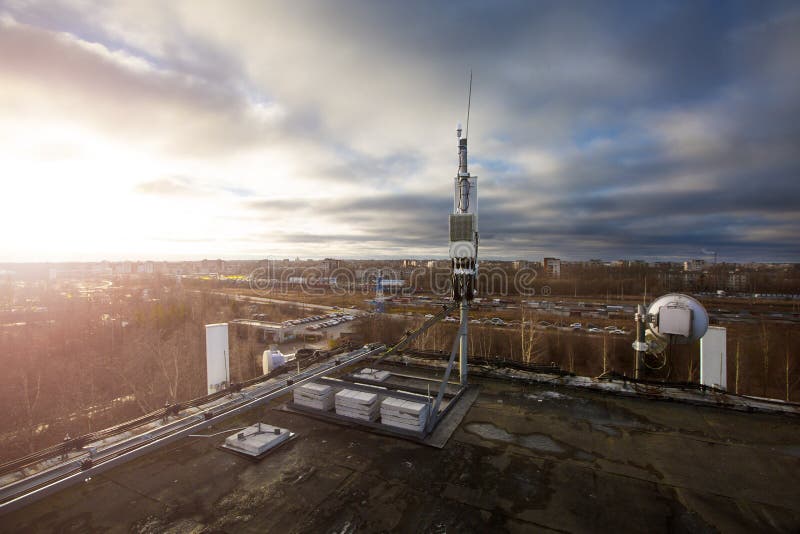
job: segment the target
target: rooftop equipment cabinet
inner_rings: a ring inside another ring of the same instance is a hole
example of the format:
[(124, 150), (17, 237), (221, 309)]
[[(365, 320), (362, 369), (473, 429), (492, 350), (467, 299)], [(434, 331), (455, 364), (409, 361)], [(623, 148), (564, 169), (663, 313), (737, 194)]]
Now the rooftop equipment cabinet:
[(701, 347), (700, 352), (700, 380), (701, 384), (723, 390), (727, 390), (727, 368), (726, 357), (727, 335), (726, 328), (720, 327), (710, 326), (700, 342)]
[(207, 373), (207, 392), (210, 394), (223, 390), (228, 387), (230, 382), (229, 365), (229, 348), (228, 323), (206, 324)]

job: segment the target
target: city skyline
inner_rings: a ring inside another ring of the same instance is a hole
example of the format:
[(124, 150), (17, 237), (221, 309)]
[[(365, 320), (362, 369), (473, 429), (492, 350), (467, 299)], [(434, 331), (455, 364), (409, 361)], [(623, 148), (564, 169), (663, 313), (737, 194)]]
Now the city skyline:
[(443, 258), (447, 256), (447, 213), (452, 209), (452, 180), (456, 170), (455, 125), (465, 120), (468, 70), (475, 72), (470, 127), (470, 170), (480, 178), (482, 258), (538, 260), (548, 255), (574, 261), (595, 258), (681, 261), (717, 253), (720, 262), (800, 262), (799, 157), (800, 78), (795, 62), (800, 50), (800, 9), (791, 2), (540, 4), (521, 2), (452, 4), (366, 3), (170, 3), (0, 2), (0, 156), (6, 200), (0, 214), (4, 232), (0, 262), (30, 262), (290, 258)]

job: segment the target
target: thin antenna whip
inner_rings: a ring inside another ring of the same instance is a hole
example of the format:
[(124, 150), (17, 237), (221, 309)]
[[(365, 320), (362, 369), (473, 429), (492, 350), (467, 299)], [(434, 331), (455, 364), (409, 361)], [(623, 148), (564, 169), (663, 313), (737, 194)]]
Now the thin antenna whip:
[(469, 121), (471, 102), (471, 97), (472, 75), (472, 69), (470, 69), (469, 87), (468, 94), (468, 105), (466, 125), (465, 138), (468, 138), (469, 126)]

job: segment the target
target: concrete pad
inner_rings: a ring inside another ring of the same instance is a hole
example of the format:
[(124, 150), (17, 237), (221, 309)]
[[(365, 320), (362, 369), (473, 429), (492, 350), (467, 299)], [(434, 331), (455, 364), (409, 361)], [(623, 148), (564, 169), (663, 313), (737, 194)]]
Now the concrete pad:
[(334, 404), (332, 398), (328, 400), (315, 400), (295, 397), (294, 404), (306, 407), (312, 408), (323, 411), (329, 411), (333, 408)]
[(395, 417), (390, 415), (381, 415), (381, 422), (385, 424), (391, 423), (395, 423), (404, 425), (419, 426), (424, 426), (426, 419), (415, 419)]
[(380, 382), (384, 381), (391, 376), (391, 372), (382, 370), (368, 368), (364, 368), (357, 372), (352, 375), (354, 379), (368, 380)]
[(292, 435), (289, 430), (262, 423), (258, 423), (235, 433), (226, 438), (224, 447), (253, 456), (258, 456), (279, 445), (288, 440)]
[(338, 404), (336, 407), (336, 414), (348, 417), (372, 421), (376, 420), (379, 414), (379, 407), (377, 403), (370, 406), (356, 405), (355, 406)]
[(336, 404), (339, 405), (351, 405), (356, 406), (360, 405), (367, 406), (375, 404), (377, 402), (378, 398), (377, 394), (359, 391), (344, 389), (335, 394)]
[(381, 418), (381, 424), (388, 426), (408, 430), (420, 432), (425, 429), (426, 422), (425, 420), (417, 421), (397, 420), (399, 419), (388, 418), (383, 416)]
[(333, 394), (333, 390), (331, 386), (314, 382), (309, 382), (293, 390), (307, 395), (323, 396), (327, 396)]
[(429, 405), (424, 403), (415, 402), (397, 398), (387, 397), (381, 402), (381, 423), (385, 425), (406, 430), (423, 431), (427, 422), (429, 410)]
[(368, 421), (373, 421), (377, 419), (380, 407), (377, 394), (345, 389), (340, 390), (335, 396), (335, 405), (336, 413), (343, 416)]
[(428, 405), (424, 403), (415, 402), (392, 397), (386, 397), (381, 404), (381, 411), (388, 413), (406, 414), (415, 417), (420, 417), (423, 412), (427, 413)]
[(299, 405), (325, 411), (333, 410), (334, 404), (333, 388), (331, 386), (312, 382), (296, 388), (293, 392), (293, 402)]

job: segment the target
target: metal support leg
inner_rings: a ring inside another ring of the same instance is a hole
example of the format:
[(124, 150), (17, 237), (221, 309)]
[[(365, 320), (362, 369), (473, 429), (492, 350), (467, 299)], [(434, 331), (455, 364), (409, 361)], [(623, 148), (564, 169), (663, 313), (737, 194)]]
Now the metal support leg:
[(459, 365), (460, 383), (462, 387), (467, 386), (468, 374), (468, 339), (467, 335), (468, 321), (468, 303), (466, 299), (462, 299), (460, 306), (460, 321), (459, 336), (460, 340), (459, 361)]
[(426, 331), (445, 317), (456, 307), (457, 303), (448, 303), (442, 310), (432, 317), (426, 320), (420, 328), (412, 332), (407, 332), (405, 336), (396, 344), (381, 354), (374, 364), (378, 364), (384, 360), (385, 358), (402, 350)]
[(646, 335), (646, 324), (647, 320), (645, 307), (641, 305), (637, 305), (637, 311), (635, 316), (636, 334), (636, 340), (633, 344), (635, 356), (634, 369), (634, 379), (640, 379), (640, 366), (647, 350)]
[(438, 417), (439, 411), (454, 363), (456, 353), (462, 338), (462, 334), (465, 334), (463, 326), (460, 327), (457, 335), (454, 340), (450, 356), (435, 402), (427, 424), (428, 430), (432, 429), (438, 421)]

